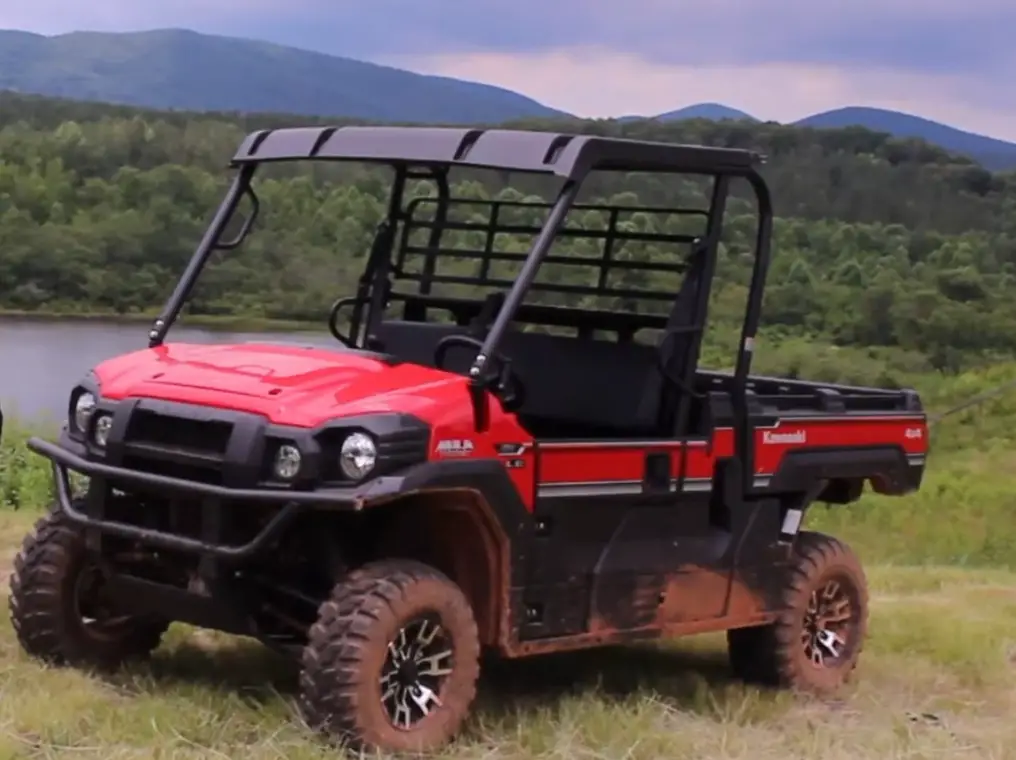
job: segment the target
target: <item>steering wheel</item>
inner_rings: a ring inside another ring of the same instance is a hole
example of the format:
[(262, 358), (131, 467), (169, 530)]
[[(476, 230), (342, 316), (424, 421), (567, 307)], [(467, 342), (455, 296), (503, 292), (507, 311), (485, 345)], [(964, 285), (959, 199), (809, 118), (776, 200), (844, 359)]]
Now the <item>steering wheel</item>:
[[(526, 395), (525, 387), (518, 375), (512, 371), (510, 360), (502, 354), (496, 353), (489, 358), (495, 360), (498, 370), (485, 378), (480, 378), (483, 382), (495, 381), (494, 388), (505, 411), (514, 411), (520, 408), (524, 402)], [(434, 354), (434, 365), (439, 369), (444, 369), (444, 358), (451, 347), (458, 345), (475, 348), (478, 352), (482, 350), (483, 345), (482, 341), (469, 335), (455, 334), (446, 336), (437, 342)]]
[(351, 303), (355, 303), (355, 298), (344, 297), (335, 301), (329, 313), (328, 324), (329, 331), (334, 338), (348, 348), (353, 348), (352, 344), (350, 339), (340, 333), (338, 327), (338, 314), (340, 309)]

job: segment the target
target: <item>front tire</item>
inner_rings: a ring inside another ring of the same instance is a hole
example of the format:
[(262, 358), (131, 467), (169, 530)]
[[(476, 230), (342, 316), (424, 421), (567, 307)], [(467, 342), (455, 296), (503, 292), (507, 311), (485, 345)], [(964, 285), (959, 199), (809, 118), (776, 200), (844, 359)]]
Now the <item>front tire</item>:
[(14, 561), (14, 571), (10, 579), (9, 606), (11, 621), (21, 647), (30, 655), (50, 664), (112, 670), (131, 660), (143, 659), (157, 648), (168, 626), (166, 621), (144, 619), (128, 615), (117, 615), (104, 604), (101, 592), (102, 574), (97, 564), (91, 560), (86, 549), (83, 532), (55, 509), (35, 524)]
[(334, 588), (331, 598), (321, 606), (318, 620), (311, 628), (302, 662), (300, 706), (308, 726), (347, 744), (353, 750), (424, 753), (442, 747), (454, 737), (469, 712), (476, 693), (480, 649), (476, 624), (469, 602), (456, 584), (430, 566), (406, 560), (384, 560), (361, 567)]
[(823, 696), (831, 694), (848, 682), (857, 664), (867, 631), (868, 601), (866, 579), (858, 558), (845, 544), (834, 538), (818, 533), (802, 532), (798, 537), (782, 591), (782, 608), (775, 622), (768, 625), (728, 631), (727, 637), (732, 669), (742, 680)]

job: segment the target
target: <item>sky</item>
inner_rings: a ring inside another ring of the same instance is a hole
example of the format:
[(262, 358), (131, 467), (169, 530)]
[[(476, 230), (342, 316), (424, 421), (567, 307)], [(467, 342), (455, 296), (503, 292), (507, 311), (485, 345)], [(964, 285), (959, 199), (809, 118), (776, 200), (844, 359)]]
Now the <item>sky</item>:
[(639, 0), (87, 0), (41, 0), (0, 2), (0, 27), (52, 34), (78, 30), (120, 31), (172, 27), (267, 40), (328, 53), (503, 86), (580, 116), (654, 114), (699, 102), (720, 102), (764, 119), (791, 121), (812, 113), (848, 105), (894, 108), (1002, 139), (1016, 141), (1016, 0)]

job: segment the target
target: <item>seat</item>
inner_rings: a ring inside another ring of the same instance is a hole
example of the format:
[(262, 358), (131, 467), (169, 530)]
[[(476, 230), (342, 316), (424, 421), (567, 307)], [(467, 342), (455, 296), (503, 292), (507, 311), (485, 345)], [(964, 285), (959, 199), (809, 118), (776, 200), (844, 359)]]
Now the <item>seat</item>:
[[(433, 367), (437, 345), (442, 339), (451, 335), (467, 335), (482, 340), (501, 307), (505, 297), (502, 292), (489, 293), (475, 318), (467, 326), (445, 323), (434, 323), (406, 320), (382, 320), (368, 333), (367, 344), (369, 349), (393, 356), (407, 362)], [(468, 372), (477, 351), (465, 345), (449, 347), (444, 369), (458, 373)]]
[[(673, 413), (678, 395), (677, 389), (660, 374), (660, 366), (681, 378), (696, 338), (696, 331), (665, 334), (658, 345), (588, 339), (508, 329), (498, 350), (510, 360), (512, 369), (525, 387), (525, 400), (517, 412), (520, 421), (538, 438), (608, 438), (657, 437), (673, 433)], [(477, 316), (467, 325), (396, 320), (382, 320), (370, 332), (367, 347), (422, 366), (434, 366), (434, 355), (439, 341), (450, 335), (468, 335), (481, 340), (503, 303), (503, 293), (491, 293)], [(689, 273), (682, 285), (666, 323), (668, 330), (689, 326), (695, 317), (698, 279)], [(445, 360), (445, 370), (466, 374), (477, 354), (474, 348), (464, 345), (450, 347)]]
[(655, 373), (656, 353), (653, 347), (635, 343), (622, 343), (527, 332), (510, 332), (503, 340), (501, 351), (511, 359), (513, 370), (525, 386), (526, 396), (518, 414), (521, 422), (538, 438), (599, 437), (624, 437), (653, 435), (656, 421), (651, 406), (645, 404), (641, 394), (647, 386), (647, 375)]
[[(428, 366), (434, 366), (434, 353), (440, 340), (450, 335), (465, 335), (469, 333), (469, 327), (443, 323), (431, 323), (397, 320), (380, 321), (369, 334), (367, 347), (378, 352), (393, 356), (403, 361)], [(466, 356), (467, 352), (453, 349), (449, 351), (445, 369), (455, 372), (466, 372), (471, 362), (471, 356)]]

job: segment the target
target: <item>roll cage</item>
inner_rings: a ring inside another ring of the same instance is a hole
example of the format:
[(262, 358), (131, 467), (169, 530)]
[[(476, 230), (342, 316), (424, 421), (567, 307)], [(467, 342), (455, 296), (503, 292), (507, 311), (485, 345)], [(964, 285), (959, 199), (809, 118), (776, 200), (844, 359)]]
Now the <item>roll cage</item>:
[[(352, 349), (364, 349), (371, 330), (391, 303), (402, 302), (404, 319), (425, 322), (428, 308), (448, 309), (462, 326), (486, 308), (491, 322), (481, 337), (444, 339), (453, 342), (472, 341), (478, 350), (468, 370), (477, 429), (486, 426), (484, 394), (506, 378), (498, 350), (512, 321), (577, 328), (580, 338), (595, 330), (614, 330), (622, 342), (643, 327), (664, 330), (664, 342), (687, 333), (683, 348), (690, 357), (679, 376), (663, 375), (680, 389), (693, 383), (731, 178), (745, 178), (755, 193), (758, 217), (752, 276), (730, 389), (737, 454), (745, 492), (750, 491), (753, 451), (746, 391), (770, 253), (772, 206), (768, 187), (757, 170), (762, 158), (751, 151), (532, 131), (404, 127), (315, 127), (256, 131), (246, 137), (230, 163), (237, 173), (181, 278), (149, 332), (149, 346), (161, 346), (213, 251), (236, 249), (251, 230), (260, 208), (251, 182), (260, 164), (300, 160), (348, 161), (387, 165), (394, 171), (386, 216), (379, 225), (354, 295), (335, 302), (329, 324), (334, 336)], [(617, 207), (577, 203), (578, 192), (591, 173), (606, 171), (684, 174), (712, 178), (712, 190), (707, 210)], [(452, 199), (448, 179), (450, 169), (481, 169), (556, 177), (562, 184), (552, 202)], [(700, 234), (643, 232), (620, 223), (623, 212), (701, 215), (705, 224)], [(680, 292), (641, 290), (611, 282), (612, 268), (623, 272), (686, 273)], [(691, 254), (684, 262), (620, 259), (614, 254), (627, 242), (688, 245)], [(569, 296), (614, 300), (613, 308), (596, 310), (525, 302), (527, 294), (543, 290)], [(596, 268), (595, 284), (538, 283), (541, 267), (577, 265)], [(555, 240), (571, 236), (603, 242), (598, 257), (565, 257), (551, 252)], [(690, 324), (674, 325), (666, 314), (629, 307), (632, 299), (675, 303), (682, 298), (693, 306), (683, 314)], [(486, 300), (435, 293), (435, 285), (506, 288), (501, 298)], [(576, 230), (565, 223), (570, 211), (605, 215), (603, 230)], [(502, 233), (533, 238), (526, 254), (496, 251), (495, 239)], [(473, 259), (480, 271), (472, 276), (439, 272), (444, 258)], [(469, 248), (442, 246), (442, 237), (451, 230), (484, 238), (483, 246)], [(250, 200), (251, 211), (232, 240), (221, 239), (243, 198)], [(407, 199), (407, 182), (430, 179), (437, 187), (437, 197)], [(545, 210), (543, 224), (504, 222), (505, 213)], [(472, 214), (456, 221), (451, 211), (462, 206), (482, 207), (488, 214), (479, 222)], [(513, 276), (498, 276), (493, 270), (500, 261), (519, 264)], [(351, 309), (347, 336), (339, 333), (337, 316), (345, 308)], [(392, 280), (416, 283), (416, 293), (394, 292)], [(419, 216), (430, 205), (430, 219)]]

